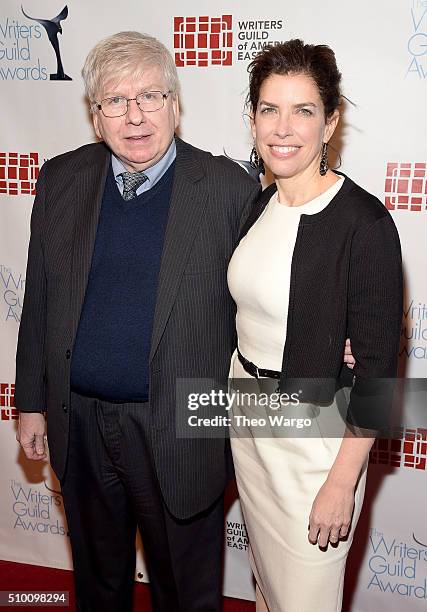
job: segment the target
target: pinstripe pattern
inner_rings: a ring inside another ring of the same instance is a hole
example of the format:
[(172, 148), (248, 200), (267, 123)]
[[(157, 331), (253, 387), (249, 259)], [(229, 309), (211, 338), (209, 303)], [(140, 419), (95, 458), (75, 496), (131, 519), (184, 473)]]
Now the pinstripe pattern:
[(73, 243), (73, 251), (71, 277), (71, 304), (70, 308), (71, 320), (70, 338), (74, 340), (78, 325), (88, 280), (95, 241), (98, 219), (110, 160), (108, 153), (104, 148), (103, 153), (103, 163), (96, 168), (96, 175), (92, 166), (86, 167), (77, 174), (75, 179), (76, 195), (74, 214)]
[[(223, 440), (177, 440), (175, 433), (175, 411), (187, 408), (175, 405), (175, 390), (177, 377), (227, 379), (230, 356), (235, 344), (234, 305), (228, 292), (226, 279), (227, 267), (242, 224), (259, 193), (260, 187), (232, 161), (198, 150), (177, 138), (176, 168), (158, 287), (150, 361), (151, 448), (165, 501), (172, 513), (181, 518), (188, 517), (209, 506), (223, 489), (227, 477), (226, 444)], [(109, 161), (109, 152), (103, 144), (89, 145), (49, 160), (41, 170), (32, 217), (32, 232), (29, 250), (26, 289), (18, 343), (15, 402), (19, 410), (27, 411), (48, 410), (48, 434), (52, 465), (60, 479), (64, 475), (67, 455), (70, 388), (70, 358), (85, 293), (94, 245), (100, 207)]]

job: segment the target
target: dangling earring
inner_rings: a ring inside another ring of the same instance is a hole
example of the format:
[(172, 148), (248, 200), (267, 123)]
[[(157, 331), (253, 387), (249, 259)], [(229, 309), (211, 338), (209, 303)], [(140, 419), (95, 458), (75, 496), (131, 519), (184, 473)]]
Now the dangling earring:
[(320, 175), (324, 176), (325, 175), (327, 171), (329, 166), (328, 165), (327, 153), (328, 143), (324, 142), (323, 144), (320, 165), (319, 169)]
[(255, 145), (254, 145), (251, 152), (249, 161), (252, 168), (256, 169), (261, 174), (265, 175), (265, 168), (264, 163), (261, 157), (259, 156), (257, 151)]

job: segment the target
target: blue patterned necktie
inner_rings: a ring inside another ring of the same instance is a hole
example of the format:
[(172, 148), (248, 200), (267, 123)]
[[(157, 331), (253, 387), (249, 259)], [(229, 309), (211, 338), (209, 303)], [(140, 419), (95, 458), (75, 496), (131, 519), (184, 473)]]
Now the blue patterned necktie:
[(131, 173), (132, 172), (124, 172), (118, 175), (122, 177), (123, 183), (123, 192), (122, 196), (124, 200), (128, 201), (136, 197), (136, 193), (138, 188), (148, 179), (147, 175), (143, 171)]

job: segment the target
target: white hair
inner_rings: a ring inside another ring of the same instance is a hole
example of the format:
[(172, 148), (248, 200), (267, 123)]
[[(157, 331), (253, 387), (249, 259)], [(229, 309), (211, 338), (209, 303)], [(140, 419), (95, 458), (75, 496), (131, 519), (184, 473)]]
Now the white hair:
[(179, 83), (175, 63), (169, 51), (162, 43), (152, 36), (134, 31), (125, 31), (110, 36), (100, 41), (88, 54), (82, 72), (86, 93), (91, 105), (96, 101), (96, 97), (101, 94), (104, 85), (117, 79), (117, 83), (124, 78), (141, 76), (147, 68), (158, 67), (163, 75), (168, 89), (176, 95), (179, 91)]

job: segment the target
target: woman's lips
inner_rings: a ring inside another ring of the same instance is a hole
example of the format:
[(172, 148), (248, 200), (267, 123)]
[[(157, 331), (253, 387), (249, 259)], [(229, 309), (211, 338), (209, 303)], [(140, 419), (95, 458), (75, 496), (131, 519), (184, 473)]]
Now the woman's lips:
[(297, 154), (300, 148), (299, 146), (287, 145), (286, 146), (282, 145), (270, 145), (270, 149), (273, 156), (280, 158), (287, 158), (292, 157)]

